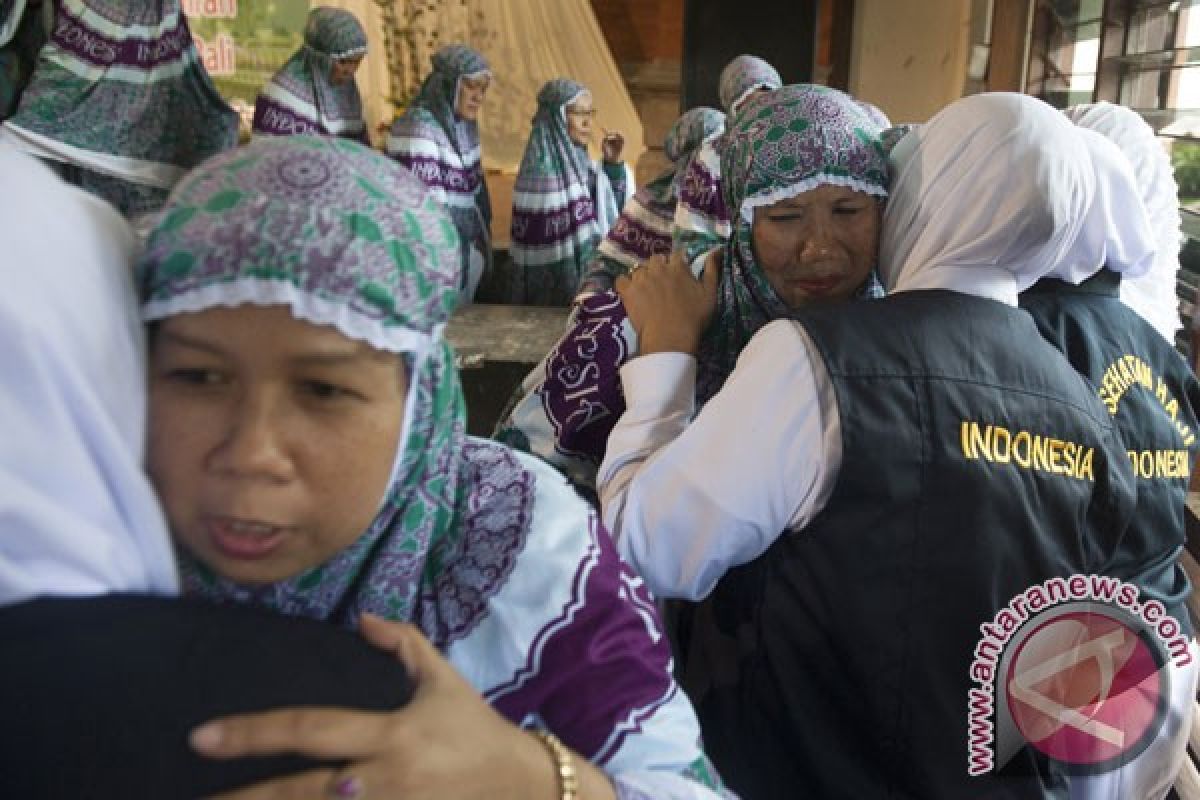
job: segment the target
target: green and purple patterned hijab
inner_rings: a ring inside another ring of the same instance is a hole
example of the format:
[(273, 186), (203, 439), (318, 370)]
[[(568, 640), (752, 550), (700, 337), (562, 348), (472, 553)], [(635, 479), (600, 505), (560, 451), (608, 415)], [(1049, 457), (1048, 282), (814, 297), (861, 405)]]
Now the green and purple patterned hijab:
[(740, 110), (742, 104), (751, 92), (760, 89), (772, 90), (780, 88), (783, 84), (779, 73), (766, 61), (758, 57), (744, 54), (736, 57), (723, 68), (719, 80), (719, 98), (723, 108), (731, 115)]
[(457, 233), (444, 209), (420, 180), (390, 159), (344, 138), (264, 136), (242, 150), (215, 158), (185, 178), (172, 195), (138, 267), (144, 317), (151, 320), (219, 306), (286, 305), (293, 315), (405, 357), (410, 376), (405, 415), (390, 484), (375, 518), (359, 539), (318, 567), (274, 584), (246, 586), (219, 577), (181, 552), (184, 591), (224, 603), (254, 605), (354, 628), (362, 611), (414, 623), (493, 709), (515, 724), (542, 726), (610, 774), (620, 797), (724, 797), (714, 772), (697, 745), (700, 733), (693, 711), (671, 678), (670, 652), (651, 599), (589, 507), (547, 467), (496, 443), (465, 436), (461, 387), (441, 331), (458, 298), (460, 260)]
[[(464, 405), (451, 351), (441, 333), (458, 299), (459, 241), (452, 223), (419, 180), (390, 160), (354, 142), (334, 137), (266, 137), (212, 160), (185, 178), (172, 194), (137, 268), (143, 319), (150, 321), (214, 307), (247, 304), (289, 306), (295, 318), (333, 327), (346, 336), (404, 356), (411, 369), (405, 421), (387, 495), (373, 524), (356, 542), (328, 562), (291, 579), (261, 587), (242, 587), (218, 576), (182, 553), (186, 589), (213, 598), (269, 607), (277, 611), (351, 624), (361, 610), (419, 623), (435, 641), (455, 634), (445, 627), (456, 615), (439, 612), (439, 581), (454, 580), (448, 564), (470, 526), (469, 511), (488, 506), (475, 497), (464, 449)], [(520, 517), (521, 508), (498, 511)]]
[(256, 98), (253, 126), (254, 133), (274, 135), (318, 134), (348, 137), (367, 143), (360, 95), (353, 79), (341, 84), (334, 84), (330, 76), (334, 62), (361, 57), (367, 53), (367, 36), (359, 21), (351, 12), (327, 7), (318, 7), (309, 12), (304, 33), (304, 45), (280, 68)]
[(716, 314), (700, 345), (697, 395), (702, 403), (714, 394), (732, 370), (738, 355), (755, 332), (769, 321), (789, 315), (790, 310), (771, 287), (753, 251), (751, 230), (755, 208), (771, 205), (826, 184), (843, 186), (880, 198), (887, 197), (888, 177), (886, 159), (880, 138), (882, 131), (855, 99), (835, 89), (814, 85), (790, 85), (757, 98), (742, 109), (726, 132), (721, 164), (723, 197), (731, 216), (732, 234), (725, 251)]

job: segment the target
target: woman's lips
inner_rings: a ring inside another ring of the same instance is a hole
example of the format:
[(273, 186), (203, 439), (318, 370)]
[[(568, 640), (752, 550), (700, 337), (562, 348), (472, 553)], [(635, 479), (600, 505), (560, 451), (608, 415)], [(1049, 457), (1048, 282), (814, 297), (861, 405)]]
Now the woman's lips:
[(841, 279), (837, 277), (831, 277), (827, 278), (819, 278), (796, 280), (789, 282), (795, 287), (811, 295), (823, 295), (831, 293), (837, 289), (841, 284)]
[(209, 538), (215, 548), (227, 557), (242, 560), (258, 560), (268, 557), (280, 547), (287, 535), (289, 528), (251, 520), (215, 516), (205, 518), (204, 523)]

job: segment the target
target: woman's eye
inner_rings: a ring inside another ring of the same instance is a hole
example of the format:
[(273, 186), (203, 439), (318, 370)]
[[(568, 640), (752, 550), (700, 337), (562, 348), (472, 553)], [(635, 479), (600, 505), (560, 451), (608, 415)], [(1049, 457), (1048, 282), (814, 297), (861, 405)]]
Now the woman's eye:
[(166, 372), (166, 378), (170, 381), (188, 385), (201, 386), (215, 386), (224, 382), (224, 375), (214, 370), (202, 368), (176, 368)]
[(345, 388), (329, 383), (321, 381), (304, 381), (302, 384), (303, 391), (310, 396), (322, 400), (329, 400), (353, 397), (355, 393)]
[(847, 207), (838, 207), (835, 209), (835, 213), (841, 215), (852, 215), (860, 213), (864, 209), (857, 206), (849, 206)]

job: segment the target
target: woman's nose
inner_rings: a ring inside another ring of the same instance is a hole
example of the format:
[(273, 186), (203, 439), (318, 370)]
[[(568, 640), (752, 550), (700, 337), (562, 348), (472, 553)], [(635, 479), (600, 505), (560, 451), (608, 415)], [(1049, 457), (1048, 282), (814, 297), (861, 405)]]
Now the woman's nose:
[(210, 464), (217, 471), (236, 477), (261, 479), (273, 482), (286, 481), (292, 474), (292, 465), (284, 442), (283, 421), (262, 398), (245, 398), (231, 410), (223, 439), (211, 455)]

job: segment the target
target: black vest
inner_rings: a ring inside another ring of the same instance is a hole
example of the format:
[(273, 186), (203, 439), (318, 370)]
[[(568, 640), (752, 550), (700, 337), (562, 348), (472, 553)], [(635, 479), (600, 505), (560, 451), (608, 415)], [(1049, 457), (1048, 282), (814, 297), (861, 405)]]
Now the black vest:
[[(798, 318), (822, 356), (836, 393), (844, 449), (831, 500), (804, 531), (785, 532), (761, 558), (724, 576), (698, 624), (697, 639), (722, 638), (736, 658), (709, 666), (708, 685), (696, 697), (707, 747), (731, 787), (747, 798), (953, 798), (1065, 796), (1070, 777), (1026, 746), (998, 775), (968, 777), (968, 675), (981, 628), (1019, 593), (1051, 577), (1100, 572), (1112, 559), (1133, 508), (1133, 478), (1112, 422), (1089, 386), (1039, 334), (1027, 314), (996, 302), (945, 291), (920, 291), (866, 303), (806, 312)], [(1028, 457), (1033, 435), (1074, 443), (1075, 460), (1054, 473)], [(1027, 445), (1023, 460), (1011, 446), (1001, 459), (999, 430)]]
[(1079, 286), (1052, 279), (1043, 280), (1020, 296), (1020, 306), (1031, 314), (1039, 330), (1096, 389), (1120, 432), (1138, 483), (1137, 509), (1120, 551), (1122, 562), (1113, 566), (1113, 574), (1140, 585), (1144, 595), (1161, 601), (1190, 634), (1192, 628), (1185, 604), (1192, 587), (1179, 561), (1185, 540), (1185, 506), (1190, 470), (1198, 445), (1197, 412), (1200, 408), (1200, 385), (1182, 356), (1147, 323), (1119, 300), (1120, 276), (1105, 269)]
[(204, 797), (281, 776), (340, 763), (290, 755), (227, 760), (202, 759), (188, 744), (189, 730), (218, 716), (294, 706), (332, 706), (384, 711), (406, 705), (413, 689), (405, 671), (393, 656), (371, 646), (356, 634), (325, 622), (277, 615), (254, 608), (210, 605), (197, 599), (108, 594), (100, 597), (42, 598), (0, 610), (0, 798), (178, 799)]

